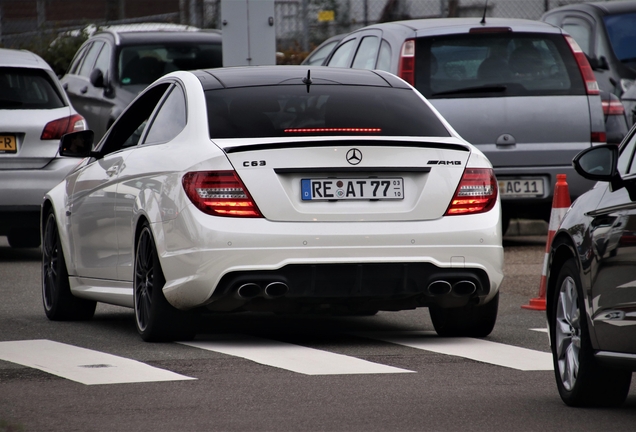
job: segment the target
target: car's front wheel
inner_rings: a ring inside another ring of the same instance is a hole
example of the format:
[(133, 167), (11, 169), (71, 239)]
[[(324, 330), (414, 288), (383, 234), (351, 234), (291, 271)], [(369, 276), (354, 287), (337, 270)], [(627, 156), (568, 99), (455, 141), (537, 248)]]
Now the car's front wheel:
[(430, 316), (434, 327), (439, 336), (448, 337), (484, 337), (489, 335), (492, 331), (495, 325), (498, 311), (499, 292), (488, 303), (478, 306), (473, 305), (453, 308), (443, 308), (432, 305), (429, 309)]
[(584, 305), (583, 291), (576, 262), (572, 257), (560, 270), (549, 316), (549, 327), (555, 374), (558, 390), (563, 401), (570, 406), (618, 406), (624, 402), (628, 394), (631, 381), (632, 371), (602, 367), (594, 357)]
[(195, 336), (194, 315), (190, 313), (180, 311), (170, 305), (164, 296), (162, 289), (165, 283), (165, 278), (161, 268), (152, 232), (148, 224), (144, 222), (136, 244), (134, 282), (134, 306), (136, 327), (143, 340), (150, 342), (181, 340), (190, 340)]
[(43, 304), (47, 317), (52, 320), (86, 320), (93, 317), (96, 307), (96, 302), (75, 297), (71, 293), (67, 269), (56, 221), (53, 211), (48, 211), (43, 233), (42, 256), (42, 290)]

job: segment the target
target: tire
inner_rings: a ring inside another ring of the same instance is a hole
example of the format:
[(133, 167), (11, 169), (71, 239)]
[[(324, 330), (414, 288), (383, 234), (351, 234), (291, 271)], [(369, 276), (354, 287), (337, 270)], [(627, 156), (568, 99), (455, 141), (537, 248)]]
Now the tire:
[(467, 306), (455, 308), (444, 308), (432, 306), (429, 309), (430, 316), (434, 327), (438, 335), (444, 337), (486, 337), (491, 333), (495, 325), (498, 311), (499, 295), (498, 292), (491, 301), (483, 305), (477, 306)]
[(47, 215), (44, 230), (42, 252), (42, 294), (44, 310), (48, 318), (55, 321), (78, 320), (87, 320), (93, 317), (96, 307), (96, 302), (79, 298), (72, 295), (69, 282), (68, 274), (54, 213), (51, 209)]
[(7, 234), (7, 238), (9, 245), (13, 248), (36, 248), (40, 246), (40, 235), (39, 230), (37, 228), (31, 229), (19, 228), (13, 229)]
[(180, 311), (170, 305), (163, 294), (162, 289), (165, 283), (165, 278), (161, 268), (153, 236), (148, 224), (144, 222), (136, 244), (134, 267), (134, 307), (136, 328), (143, 340), (149, 342), (158, 342), (179, 340), (183, 341), (193, 339), (196, 333), (193, 313)]
[(581, 282), (575, 258), (571, 258), (564, 265), (559, 274), (548, 317), (551, 344), (556, 382), (560, 396), (565, 404), (574, 407), (613, 407), (621, 405), (628, 395), (632, 375), (631, 371), (604, 367), (595, 359), (590, 337)]

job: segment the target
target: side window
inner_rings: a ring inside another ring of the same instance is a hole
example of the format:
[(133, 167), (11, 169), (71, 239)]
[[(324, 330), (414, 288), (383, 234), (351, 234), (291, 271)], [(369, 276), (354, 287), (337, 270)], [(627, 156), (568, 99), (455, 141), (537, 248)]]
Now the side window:
[(109, 71), (111, 52), (111, 48), (109, 44), (105, 43), (98, 56), (94, 68), (99, 68), (105, 76)]
[(592, 50), (592, 34), (593, 30), (592, 23), (584, 19), (576, 17), (566, 17), (562, 24), (562, 28), (574, 38), (586, 55), (591, 56), (593, 55)]
[(334, 42), (327, 44), (323, 46), (319, 49), (313, 52), (312, 56), (307, 60), (307, 65), (322, 65), (323, 62), (338, 42), (339, 41), (334, 41)]
[(135, 146), (138, 142), (146, 124), (151, 115), (159, 104), (171, 84), (169, 83), (162, 83), (148, 89), (127, 107), (114, 124), (103, 141), (99, 150), (105, 154), (111, 153), (127, 147)]
[(186, 107), (185, 96), (180, 86), (176, 85), (165, 100), (152, 122), (148, 133), (143, 144), (154, 143), (159, 143), (166, 142), (174, 138), (182, 131), (186, 124)]
[(636, 145), (636, 133), (633, 133), (629, 140), (625, 144), (621, 150), (618, 162), (618, 171), (622, 177), (627, 176), (633, 176), (636, 172), (636, 159), (634, 156), (634, 152)]
[(377, 62), (376, 69), (385, 71), (390, 72), (391, 62), (391, 49), (389, 43), (383, 39), (380, 46), (380, 50)]
[(379, 38), (375, 36), (367, 36), (362, 39), (355, 56), (352, 66), (352, 68), (365, 69), (374, 69), (378, 53), (379, 45)]
[(82, 76), (88, 77), (93, 69), (94, 64), (97, 57), (101, 49), (104, 44), (103, 42), (95, 42), (89, 49), (86, 55), (86, 57), (80, 69), (78, 74)]
[(69, 69), (69, 74), (77, 74), (79, 70), (81, 64), (86, 55), (87, 52), (90, 45), (86, 44), (79, 50), (74, 59)]
[(329, 61), (328, 66), (333, 67), (349, 67), (349, 60), (353, 51), (355, 47), (355, 43), (356, 39), (351, 39), (338, 47)]

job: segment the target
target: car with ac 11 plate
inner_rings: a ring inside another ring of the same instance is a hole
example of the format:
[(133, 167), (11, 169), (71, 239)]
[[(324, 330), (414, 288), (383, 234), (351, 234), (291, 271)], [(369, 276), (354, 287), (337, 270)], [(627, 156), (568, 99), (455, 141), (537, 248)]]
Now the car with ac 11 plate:
[(97, 301), (134, 308), (138, 332), (145, 341), (193, 338), (197, 312), (268, 311), (286, 313), (323, 312), (363, 314), (428, 307), (436, 331), (443, 336), (487, 336), (496, 322), (503, 263), (500, 202), (492, 165), (480, 151), (461, 138), (422, 96), (401, 79), (384, 72), (297, 66), (266, 66), (174, 72), (155, 82), (135, 99), (94, 149), (90, 131), (65, 135), (59, 147), (63, 155), (84, 158), (75, 171), (46, 195), (42, 208), (43, 254), (43, 301), (46, 314), (51, 320), (90, 319)]
[(632, 128), (620, 147), (608, 144), (585, 150), (574, 158), (573, 164), (580, 174), (591, 180), (598, 181), (595, 187), (577, 199), (568, 210), (554, 236), (548, 258), (548, 283), (546, 293), (547, 314), (557, 387), (564, 402), (572, 406), (617, 406), (622, 404), (628, 395), (632, 374), (636, 367), (636, 126)]
[(578, 197), (594, 184), (575, 173), (570, 162), (580, 150), (606, 142), (605, 120), (598, 86), (588, 61), (574, 39), (560, 29), (541, 21), (495, 18), (445, 18), (398, 21), (371, 25), (346, 35), (325, 62), (326, 66), (384, 70), (400, 76), (422, 93), (462, 137), (481, 150), (493, 164), (500, 187), (505, 228), (511, 218), (549, 218), (556, 175), (566, 173), (572, 197)]
[(86, 129), (86, 121), (73, 108), (52, 69), (42, 58), (27, 50), (0, 49), (0, 185), (0, 235), (6, 236), (10, 247), (36, 247), (40, 245), (40, 207), (44, 194), (62, 180), (79, 162), (75, 159), (60, 157), (58, 151), (60, 139), (64, 133)]

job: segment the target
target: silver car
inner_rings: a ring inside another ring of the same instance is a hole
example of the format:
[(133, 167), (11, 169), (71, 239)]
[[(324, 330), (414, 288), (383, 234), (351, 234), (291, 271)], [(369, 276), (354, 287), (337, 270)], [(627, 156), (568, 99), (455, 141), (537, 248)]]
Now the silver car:
[(328, 66), (386, 70), (399, 76), (416, 87), (465, 139), (484, 152), (494, 166), (499, 183), (503, 209), (504, 229), (511, 217), (524, 217), (549, 219), (554, 185), (558, 173), (566, 173), (571, 195), (575, 198), (589, 189), (593, 183), (577, 174), (571, 166), (571, 159), (580, 151), (607, 140), (599, 89), (590, 65), (574, 39), (557, 27), (538, 21), (511, 19), (450, 18), (413, 20), (379, 24), (366, 27), (345, 36), (324, 64)]
[(39, 56), (24, 50), (0, 49), (0, 185), (0, 235), (8, 237), (9, 244), (13, 247), (37, 247), (40, 243), (40, 231), (39, 227), (40, 207), (44, 194), (63, 179), (70, 170), (79, 163), (76, 159), (60, 157), (58, 151), (60, 138), (66, 133), (85, 129), (85, 119), (74, 110), (51, 67)]

